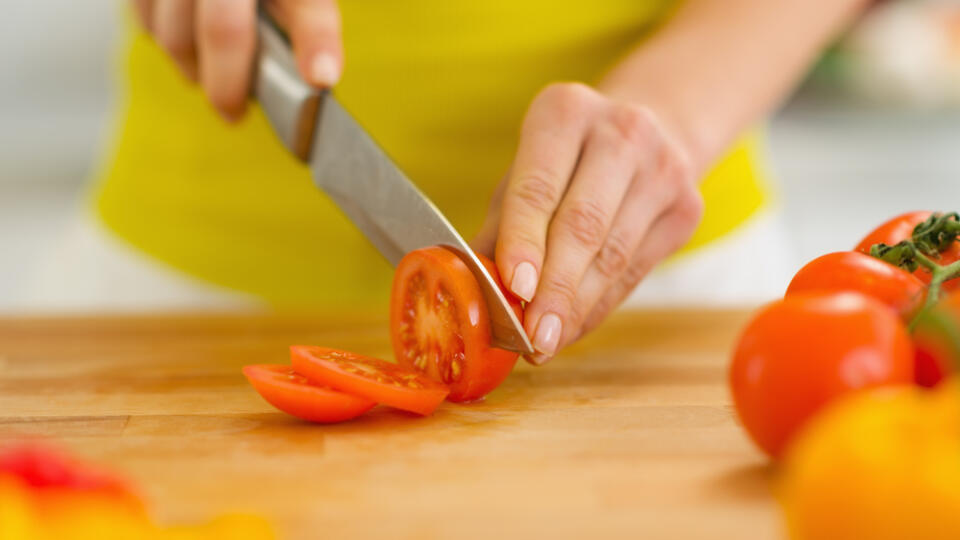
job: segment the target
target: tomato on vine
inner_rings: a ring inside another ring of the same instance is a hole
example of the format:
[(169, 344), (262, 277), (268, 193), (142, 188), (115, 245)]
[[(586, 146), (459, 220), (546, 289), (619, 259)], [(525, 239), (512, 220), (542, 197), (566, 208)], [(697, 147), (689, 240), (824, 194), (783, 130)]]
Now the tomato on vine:
[(837, 397), (859, 389), (884, 385), (912, 383), (914, 370), (912, 346), (906, 328), (894, 312), (877, 300), (856, 292), (822, 293), (791, 295), (762, 309), (746, 327), (734, 352), (729, 377), (735, 408), (744, 427), (759, 447), (772, 457), (778, 458), (796, 433), (815, 412)]
[(905, 322), (909, 322), (918, 312), (923, 305), (926, 294), (926, 287), (917, 277), (902, 269), (859, 252), (858, 251), (830, 253), (817, 258), (806, 265), (794, 276), (786, 292), (787, 296), (812, 292), (827, 292), (856, 291), (879, 300), (893, 309)]

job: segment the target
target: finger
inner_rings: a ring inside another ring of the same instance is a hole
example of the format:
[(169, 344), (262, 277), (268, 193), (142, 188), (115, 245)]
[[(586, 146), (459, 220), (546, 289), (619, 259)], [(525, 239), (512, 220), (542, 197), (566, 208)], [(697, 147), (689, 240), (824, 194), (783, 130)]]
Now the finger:
[(275, 0), (268, 5), (271, 14), (289, 33), (300, 73), (308, 83), (325, 88), (334, 86), (340, 79), (343, 63), (343, 53), (341, 35), (341, 20), (336, 0)]
[(524, 300), (531, 301), (536, 291), (545, 254), (548, 227), (575, 169), (586, 134), (586, 123), (594, 106), (592, 90), (582, 85), (572, 84), (557, 84), (545, 89), (532, 104), (523, 124), (519, 146), (505, 189), (501, 212), (495, 258), (499, 270), (512, 292)]
[[(687, 163), (668, 146), (661, 146), (662, 150), (647, 160), (652, 166), (637, 174), (616, 216), (603, 246), (587, 270), (581, 283), (574, 315), (574, 326), (578, 327), (610, 287), (619, 282), (633, 261), (635, 253), (647, 235), (651, 226), (673, 206), (679, 189), (690, 183)], [(567, 345), (579, 337), (579, 333), (567, 335), (561, 346)]]
[(238, 119), (245, 110), (256, 41), (255, 26), (255, 0), (198, 0), (197, 19), (197, 45), (199, 56), (200, 82), (210, 100), (225, 118), (232, 121)]
[(674, 252), (685, 244), (699, 223), (703, 212), (703, 201), (696, 189), (691, 186), (685, 188), (672, 207), (653, 224), (630, 264), (615, 285), (608, 289), (585, 318), (581, 328), (581, 336), (597, 327), (636, 287), (645, 276), (663, 259)]
[(493, 258), (495, 249), (501, 215), (502, 202), (506, 186), (506, 178), (497, 185), (488, 207), (488, 211), (483, 224), (480, 230), (470, 243), (474, 251)]
[(133, 0), (132, 3), (136, 17), (136, 18), (145, 30), (149, 32), (151, 31), (151, 21), (153, 13), (153, 0)]
[(154, 4), (152, 20), (153, 32), (157, 41), (175, 61), (183, 74), (190, 80), (196, 81), (197, 76), (196, 43), (194, 37), (195, 20), (193, 0), (162, 0)]
[(572, 316), (578, 301), (577, 294), (584, 274), (604, 243), (614, 219), (636, 172), (634, 140), (624, 139), (617, 128), (608, 124), (601, 124), (591, 135), (585, 146), (583, 154), (567, 193), (558, 209), (549, 229), (546, 258), (538, 290), (533, 301), (525, 311), (525, 324), (541, 360), (545, 360), (553, 355), (564, 341), (564, 334), (575, 332)]

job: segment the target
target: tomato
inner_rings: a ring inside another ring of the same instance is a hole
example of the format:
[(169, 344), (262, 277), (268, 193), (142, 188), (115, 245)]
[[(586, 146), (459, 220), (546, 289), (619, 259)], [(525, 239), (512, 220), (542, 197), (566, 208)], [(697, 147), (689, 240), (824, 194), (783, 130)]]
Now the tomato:
[(910, 384), (913, 379), (913, 351), (909, 336), (902, 322), (888, 307), (874, 299), (855, 292), (813, 293), (786, 297), (763, 308), (743, 331), (733, 356), (729, 377), (735, 407), (743, 425), (756, 444), (772, 457), (778, 458), (796, 432), (816, 411), (836, 397), (857, 389), (889, 384)]
[(289, 366), (264, 364), (245, 366), (242, 371), (256, 391), (269, 403), (280, 410), (297, 417), (311, 422), (330, 423), (353, 419), (371, 409), (375, 404), (373, 400), (341, 392), (326, 386), (312, 382)]
[(950, 540), (960, 538), (960, 429), (960, 387), (953, 381), (933, 391), (904, 387), (863, 392), (836, 402), (817, 415), (797, 438), (786, 457), (777, 486), (777, 494), (784, 507), (791, 538), (797, 540), (899, 539)]
[(20, 445), (6, 450), (0, 454), (0, 476), (9, 475), (18, 478), (20, 482), (34, 490), (59, 489), (82, 492), (95, 493), (123, 498), (137, 499), (129, 484), (119, 477), (73, 459), (53, 449), (33, 443)]
[(424, 415), (430, 415), (448, 395), (450, 389), (418, 372), (386, 361), (336, 349), (308, 346), (291, 346), (291, 356), (294, 369), (315, 383), (328, 385), (341, 391), (399, 409)]
[[(409, 252), (398, 264), (393, 283), (390, 312), (392, 341), (395, 357), (400, 364), (446, 384), (450, 389), (449, 400), (457, 402), (471, 401), (481, 398), (498, 386), (511, 371), (518, 357), (517, 353), (491, 347), (491, 328), (487, 307), (479, 285), (467, 266), (454, 252), (441, 247), (430, 247)], [(522, 318), (521, 302), (509, 292), (504, 291), (518, 317)], [(478, 255), (499, 284), (499, 274), (490, 260)]]
[(794, 277), (787, 290), (787, 296), (803, 293), (820, 291), (825, 292), (836, 292), (846, 290), (859, 292), (877, 299), (894, 309), (905, 321), (909, 321), (923, 305), (925, 297), (926, 287), (919, 279), (902, 269), (859, 252), (837, 252), (821, 256), (804, 266)]
[[(871, 247), (875, 244), (882, 243), (892, 246), (911, 237), (915, 227), (927, 219), (933, 213), (929, 211), (917, 211), (903, 214), (890, 220), (871, 232), (856, 246), (855, 250), (869, 255)], [(960, 242), (954, 242), (950, 248), (940, 254), (940, 258), (935, 261), (943, 266), (960, 260)], [(929, 271), (921, 266), (914, 273), (923, 283), (929, 284), (931, 280), (931, 275)], [(948, 291), (960, 289), (960, 280), (951, 280), (943, 283), (943, 289)]]
[(920, 315), (916, 323), (913, 333), (916, 363), (916, 381), (920, 386), (934, 387), (949, 374), (956, 371), (960, 358), (960, 292), (954, 292), (942, 300), (932, 309)]

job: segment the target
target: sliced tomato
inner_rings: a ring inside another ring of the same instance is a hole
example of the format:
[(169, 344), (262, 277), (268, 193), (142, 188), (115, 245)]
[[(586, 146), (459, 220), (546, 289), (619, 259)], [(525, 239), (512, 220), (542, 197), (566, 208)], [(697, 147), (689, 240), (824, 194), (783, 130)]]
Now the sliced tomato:
[[(399, 364), (424, 374), (450, 387), (449, 400), (457, 402), (471, 401), (481, 398), (498, 386), (511, 371), (518, 357), (517, 353), (491, 347), (491, 330), (488, 309), (480, 287), (466, 264), (453, 252), (442, 247), (429, 247), (409, 252), (397, 266), (391, 295), (391, 334), (395, 358)], [(522, 318), (521, 301), (505, 290), (518, 317)], [(499, 274), (491, 261), (479, 256), (499, 284)]]
[(330, 386), (344, 392), (399, 409), (428, 416), (441, 404), (450, 391), (447, 387), (415, 371), (378, 359), (340, 350), (311, 346), (291, 346), (292, 363), (295, 370), (314, 382)]
[[(896, 216), (883, 224), (871, 232), (856, 246), (855, 250), (869, 255), (872, 246), (879, 243), (883, 243), (892, 246), (911, 237), (915, 227), (931, 216), (934, 212), (926, 211), (915, 211)], [(960, 242), (954, 242), (947, 250), (939, 254), (936, 262), (942, 265), (947, 265), (960, 260)], [(930, 271), (922, 267), (915, 269), (914, 275), (924, 283), (929, 284), (932, 278)], [(943, 289), (949, 291), (960, 290), (960, 279), (955, 279), (943, 283)]]
[(358, 417), (373, 407), (376, 403), (370, 399), (338, 391), (326, 386), (312, 382), (288, 365), (246, 365), (242, 371), (256, 391), (270, 404), (282, 411), (308, 421), (322, 423), (331, 423), (345, 421)]

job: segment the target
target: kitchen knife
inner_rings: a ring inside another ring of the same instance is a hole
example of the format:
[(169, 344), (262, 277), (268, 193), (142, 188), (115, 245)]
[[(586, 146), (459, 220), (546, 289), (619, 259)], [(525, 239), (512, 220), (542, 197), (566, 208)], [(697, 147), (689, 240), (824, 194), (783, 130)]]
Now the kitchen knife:
[(534, 350), (520, 322), (492, 277), (456, 230), (437, 208), (404, 174), (365, 131), (340, 105), (329, 91), (318, 91), (299, 78), (295, 61), (286, 38), (262, 12), (258, 21), (259, 48), (252, 91), (282, 141), (299, 158), (310, 166), (314, 183), (333, 200), (394, 266), (407, 252), (427, 246), (441, 245), (452, 250), (464, 261), (476, 278), (484, 295), (491, 319), (492, 345), (530, 355)]

